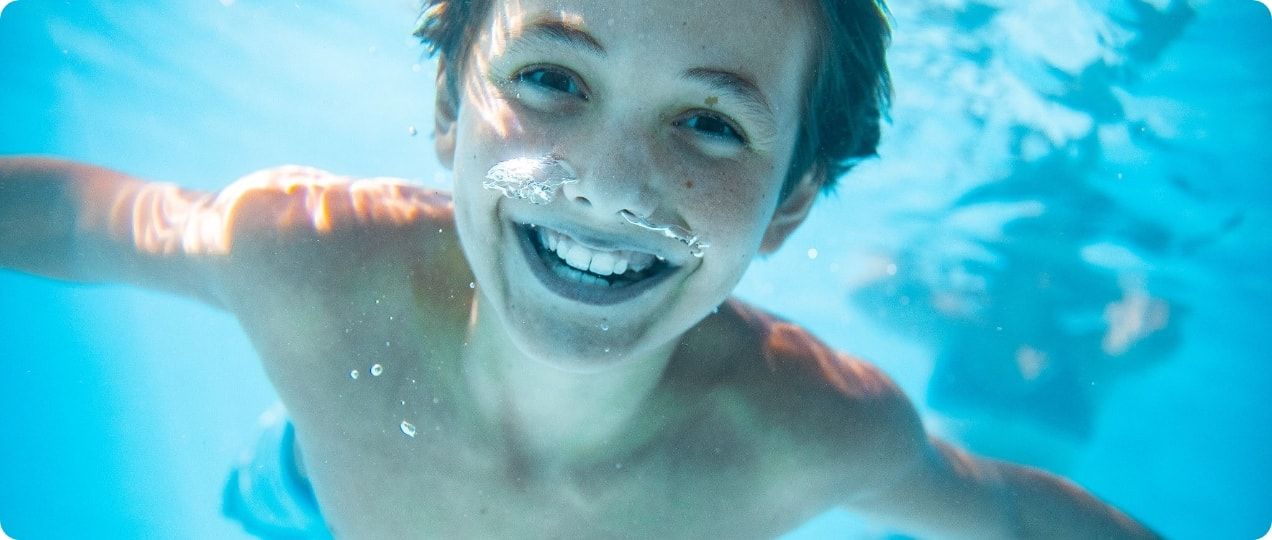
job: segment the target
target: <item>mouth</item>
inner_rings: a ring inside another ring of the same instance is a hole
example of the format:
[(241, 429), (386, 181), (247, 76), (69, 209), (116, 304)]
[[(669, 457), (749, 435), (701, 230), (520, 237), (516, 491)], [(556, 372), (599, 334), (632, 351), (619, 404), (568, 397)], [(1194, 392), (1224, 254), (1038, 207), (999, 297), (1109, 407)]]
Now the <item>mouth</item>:
[(544, 226), (517, 224), (515, 228), (522, 250), (533, 273), (546, 288), (561, 296), (584, 303), (596, 305), (608, 305), (630, 300), (653, 287), (671, 275), (677, 267), (655, 254), (637, 250), (621, 249), (600, 249), (584, 243), (564, 232)]

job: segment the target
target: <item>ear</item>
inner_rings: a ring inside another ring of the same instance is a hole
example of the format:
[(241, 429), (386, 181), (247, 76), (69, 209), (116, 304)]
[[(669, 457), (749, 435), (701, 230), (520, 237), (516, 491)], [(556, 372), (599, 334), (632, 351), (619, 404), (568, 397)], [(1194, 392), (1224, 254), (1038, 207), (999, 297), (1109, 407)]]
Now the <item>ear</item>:
[(458, 111), (458, 104), (452, 100), (447, 81), (446, 68), (446, 61), (444, 57), (439, 57), (436, 81), (436, 96), (434, 138), (435, 151), (442, 166), (450, 170), (453, 166), (456, 141), (456, 127)]
[(767, 255), (776, 251), (793, 231), (805, 220), (820, 190), (820, 183), (821, 174), (813, 167), (803, 175), (784, 200), (780, 202), (760, 244), (760, 254)]

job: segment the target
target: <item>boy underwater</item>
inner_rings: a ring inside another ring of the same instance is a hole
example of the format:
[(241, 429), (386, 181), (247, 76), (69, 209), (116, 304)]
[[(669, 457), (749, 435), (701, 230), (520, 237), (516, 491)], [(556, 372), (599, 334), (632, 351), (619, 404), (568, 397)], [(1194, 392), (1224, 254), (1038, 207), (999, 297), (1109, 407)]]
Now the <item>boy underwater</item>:
[(927, 436), (907, 398), (878, 369), (828, 348), (800, 328), (728, 297), (754, 256), (774, 251), (803, 220), (815, 200), (853, 161), (873, 154), (889, 84), (883, 54), (889, 31), (880, 6), (871, 0), (719, 1), (491, 0), (429, 3), (419, 33), (440, 58), (435, 136), (438, 159), (455, 174), (453, 196), (389, 179), (349, 180), (308, 168), (286, 167), (253, 174), (212, 195), (139, 180), (90, 166), (27, 158), (0, 160), (0, 265), (61, 279), (126, 283), (191, 296), (234, 313), (256, 348), (294, 424), (278, 435), (284, 481), (312, 490), (320, 525), (336, 537), (773, 537), (837, 505), (924, 536), (982, 538), (1051, 537), (1097, 538), (1154, 537), (1151, 532), (1071, 484), (1036, 470), (976, 458)]

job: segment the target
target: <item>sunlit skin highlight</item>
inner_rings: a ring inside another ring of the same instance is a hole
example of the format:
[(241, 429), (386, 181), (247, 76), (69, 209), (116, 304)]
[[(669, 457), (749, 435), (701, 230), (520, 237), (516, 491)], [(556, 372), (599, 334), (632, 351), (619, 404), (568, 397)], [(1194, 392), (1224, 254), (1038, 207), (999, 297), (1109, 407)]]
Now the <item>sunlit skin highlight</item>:
[[(156, 255), (182, 254), (192, 256), (229, 255), (237, 227), (255, 227), (283, 231), (309, 228), (320, 235), (331, 234), (335, 215), (350, 221), (342, 226), (363, 226), (373, 223), (402, 226), (424, 219), (436, 219), (449, 204), (448, 198), (435, 192), (422, 191), (403, 180), (389, 178), (355, 179), (335, 176), (320, 170), (303, 167), (287, 167), (257, 173), (236, 182), (215, 196), (192, 192), (171, 184), (136, 184), (133, 189), (114, 192), (108, 213), (94, 218), (103, 220), (123, 236), (123, 223), (130, 223), (130, 236), (138, 252)], [(270, 212), (264, 216), (252, 206), (266, 206)], [(267, 202), (272, 197), (286, 202), (281, 206)]]

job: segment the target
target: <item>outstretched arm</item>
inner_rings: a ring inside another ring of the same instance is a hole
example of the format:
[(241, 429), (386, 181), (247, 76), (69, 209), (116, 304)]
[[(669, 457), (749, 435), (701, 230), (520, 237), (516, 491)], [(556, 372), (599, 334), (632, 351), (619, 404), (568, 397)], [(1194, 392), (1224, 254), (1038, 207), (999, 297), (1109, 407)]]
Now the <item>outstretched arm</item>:
[(1094, 539), (1157, 538), (1155, 533), (1070, 482), (1036, 469), (978, 458), (927, 435), (919, 415), (905, 394), (877, 367), (831, 349), (803, 329), (754, 310), (739, 311), (754, 334), (763, 336), (764, 369), (754, 376), (780, 388), (769, 392), (783, 401), (766, 404), (765, 409), (791, 411), (777, 421), (783, 430), (796, 430), (813, 447), (837, 457), (837, 490), (848, 495), (843, 502), (848, 510), (925, 538), (1013, 539), (1022, 538), (1071, 538)]
[(214, 254), (214, 250), (191, 237), (191, 215), (211, 204), (212, 194), (184, 190), (172, 184), (147, 183), (108, 169), (59, 160), (38, 158), (0, 158), (0, 266), (57, 279), (87, 282), (123, 282), (192, 296), (214, 305), (218, 304), (206, 275), (208, 269), (193, 258)]
[(0, 158), (0, 266), (62, 280), (123, 283), (190, 296), (223, 307), (243, 281), (259, 280), (263, 274), (297, 280), (310, 278), (318, 265), (344, 272), (369, 258), (387, 255), (430, 262), (433, 253), (450, 249), (450, 235), (437, 234), (451, 225), (449, 196), (390, 178), (356, 180), (305, 167), (287, 166), (255, 172), (214, 193), (187, 190), (173, 184), (145, 182), (104, 168), (44, 158)]
[(936, 439), (915, 446), (908, 466), (900, 468), (894, 482), (882, 489), (864, 494), (850, 505), (855, 509), (907, 530), (939, 538), (1061, 538), (1122, 539), (1159, 538), (1156, 534), (1125, 514), (1097, 499), (1072, 482), (1037, 469), (976, 457)]

